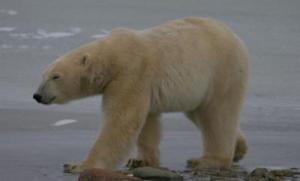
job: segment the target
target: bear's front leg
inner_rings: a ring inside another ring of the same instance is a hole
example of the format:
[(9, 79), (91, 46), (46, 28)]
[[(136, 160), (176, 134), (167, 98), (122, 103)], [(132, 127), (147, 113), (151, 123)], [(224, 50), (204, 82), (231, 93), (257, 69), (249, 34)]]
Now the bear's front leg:
[(127, 164), (126, 166), (131, 169), (144, 166), (158, 167), (160, 164), (160, 159), (159, 146), (161, 133), (161, 127), (159, 117), (160, 119), (160, 114), (150, 114), (146, 119), (146, 121), (138, 137), (137, 146), (137, 148), (138, 154), (136, 159), (130, 159)]
[(133, 93), (132, 92), (125, 95), (115, 94), (105, 94), (103, 98), (103, 105), (105, 122), (100, 135), (99, 136), (89, 152), (86, 158), (81, 164), (75, 165), (71, 165), (67, 166), (68, 172), (71, 173), (80, 172), (86, 169), (94, 168), (111, 169), (113, 168), (128, 155), (130, 149), (136, 141), (137, 138), (145, 122), (148, 113), (149, 107), (149, 97), (141, 92), (137, 92)]

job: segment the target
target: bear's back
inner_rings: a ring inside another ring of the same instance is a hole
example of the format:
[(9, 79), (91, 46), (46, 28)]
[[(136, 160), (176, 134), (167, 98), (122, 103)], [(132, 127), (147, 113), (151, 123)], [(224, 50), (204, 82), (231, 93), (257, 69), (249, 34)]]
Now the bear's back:
[(230, 78), (229, 73), (239, 69), (247, 69), (245, 65), (247, 65), (243, 45), (234, 33), (224, 24), (215, 20), (208, 18), (187, 17), (182, 19), (171, 21), (156, 27), (140, 31), (140, 36), (144, 41), (151, 55), (149, 59), (146, 59), (151, 68), (153, 77), (152, 86), (152, 95), (155, 106), (158, 110), (169, 111), (176, 111), (180, 109), (190, 110), (199, 104), (205, 95), (210, 85), (213, 81), (214, 77), (222, 77), (224, 81)]

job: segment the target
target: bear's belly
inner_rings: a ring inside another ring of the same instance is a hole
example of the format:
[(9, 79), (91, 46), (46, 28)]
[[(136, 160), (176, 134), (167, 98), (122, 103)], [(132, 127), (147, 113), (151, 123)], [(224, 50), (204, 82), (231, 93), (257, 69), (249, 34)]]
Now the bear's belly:
[(180, 79), (173, 77), (175, 79), (160, 79), (159, 83), (152, 87), (151, 108), (151, 112), (155, 113), (156, 112), (182, 112), (194, 110), (198, 106), (199, 106), (202, 100), (205, 96), (208, 86), (209, 78), (206, 76), (202, 76), (198, 74), (194, 76), (190, 76), (186, 78), (181, 77)]
[(161, 98), (160, 103), (161, 104), (157, 107), (159, 108), (158, 111), (161, 112), (184, 112), (194, 110), (200, 103), (202, 99), (202, 96), (199, 94), (195, 96), (185, 94), (183, 95), (179, 93), (177, 94), (166, 97), (162, 100)]

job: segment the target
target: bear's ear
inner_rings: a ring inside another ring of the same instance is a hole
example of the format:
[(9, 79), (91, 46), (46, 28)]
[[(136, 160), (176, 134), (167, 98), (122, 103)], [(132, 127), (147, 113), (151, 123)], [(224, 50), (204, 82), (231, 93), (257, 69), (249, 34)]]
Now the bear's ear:
[(89, 60), (88, 61), (89, 56), (87, 54), (83, 55), (83, 56), (80, 60), (80, 65), (84, 66), (87, 65), (87, 64)]

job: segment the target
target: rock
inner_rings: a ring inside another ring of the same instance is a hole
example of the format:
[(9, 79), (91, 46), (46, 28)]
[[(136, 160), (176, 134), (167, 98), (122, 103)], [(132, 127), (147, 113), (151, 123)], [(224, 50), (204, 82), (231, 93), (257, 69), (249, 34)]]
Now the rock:
[(148, 162), (141, 160), (135, 159), (131, 159), (127, 162), (126, 167), (129, 169), (134, 169), (140, 167), (144, 167), (149, 166)]
[(278, 177), (272, 173), (272, 171), (267, 170), (269, 169), (263, 168), (257, 168), (253, 170), (247, 178), (247, 180), (251, 181), (254, 180), (263, 180), (261, 181), (267, 180), (276, 181), (280, 181), (282, 180), (281, 177)]
[(142, 181), (141, 179), (134, 177), (125, 175), (121, 173), (107, 170), (101, 169), (89, 169), (82, 172), (81, 173), (78, 179), (78, 181)]
[(158, 168), (148, 167), (140, 167), (132, 170), (132, 174), (136, 177), (138, 177), (146, 180), (159, 181), (182, 181), (183, 179), (184, 178), (180, 175), (167, 169)]
[(252, 177), (256, 179), (276, 180), (281, 180), (286, 177), (293, 177), (297, 174), (296, 173), (294, 170), (290, 169), (281, 169), (269, 170), (265, 168), (256, 168), (250, 173), (250, 177)]
[(278, 177), (291, 177), (295, 175), (295, 174), (292, 170), (288, 169), (283, 169), (279, 170), (271, 170), (270, 173), (275, 176)]
[(249, 181), (272, 181), (295, 180), (299, 180), (300, 176), (299, 178), (300, 173), (298, 168), (283, 169), (259, 168), (254, 169), (253, 171), (249, 173), (246, 169), (243, 168), (236, 165), (237, 166), (234, 166), (230, 169), (196, 169), (190, 170), (190, 169), (180, 172), (182, 176), (188, 180), (205, 180), (210, 181), (215, 180), (222, 181), (220, 180), (231, 181), (242, 181), (244, 180)]
[(263, 168), (257, 168), (253, 170), (250, 174), (251, 176), (258, 177), (267, 177), (269, 173), (268, 170), (269, 169)]

